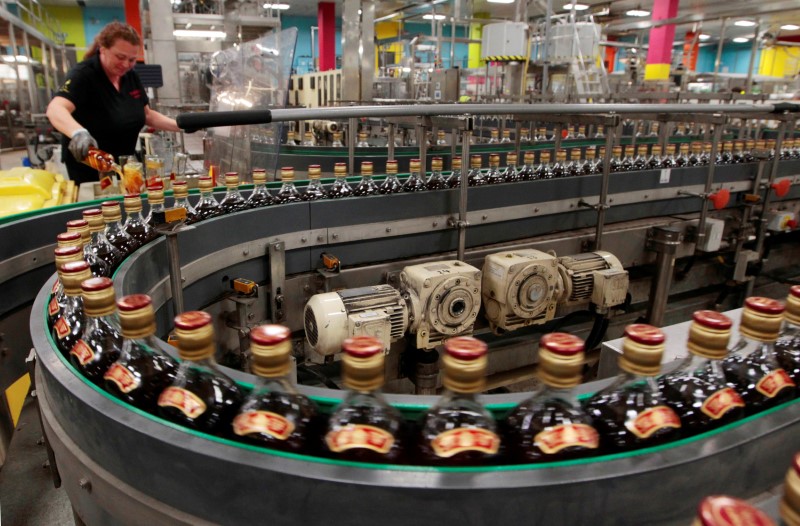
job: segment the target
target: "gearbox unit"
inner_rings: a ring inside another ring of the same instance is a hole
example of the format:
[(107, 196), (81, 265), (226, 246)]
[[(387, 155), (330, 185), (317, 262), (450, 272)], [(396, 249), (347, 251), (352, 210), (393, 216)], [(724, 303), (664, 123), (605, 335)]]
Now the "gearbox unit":
[(405, 267), (400, 275), (401, 290), (410, 307), (411, 313), (410, 332), (416, 334), (416, 346), (420, 349), (431, 349), (442, 343), (445, 339), (458, 335), (470, 335), (481, 305), (481, 271), (471, 265), (458, 261), (441, 261)]

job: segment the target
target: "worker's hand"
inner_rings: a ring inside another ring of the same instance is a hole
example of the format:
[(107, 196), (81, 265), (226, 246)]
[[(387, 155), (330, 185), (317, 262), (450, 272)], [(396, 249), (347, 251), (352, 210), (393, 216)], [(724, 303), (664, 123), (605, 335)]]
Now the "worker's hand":
[(81, 129), (74, 133), (72, 136), (68, 147), (74, 158), (80, 162), (84, 160), (88, 154), (89, 147), (97, 147), (97, 141), (91, 136), (87, 130)]

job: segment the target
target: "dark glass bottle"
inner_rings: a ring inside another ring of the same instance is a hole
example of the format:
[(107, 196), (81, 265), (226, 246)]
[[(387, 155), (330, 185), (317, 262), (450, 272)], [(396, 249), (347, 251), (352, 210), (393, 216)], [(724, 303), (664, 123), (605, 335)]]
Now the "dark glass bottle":
[(282, 185), (278, 192), (274, 195), (274, 203), (281, 204), (300, 201), (302, 199), (300, 194), (295, 185), (294, 180), (295, 176), (293, 167), (281, 167), (281, 177)]
[(740, 499), (722, 495), (712, 495), (704, 498), (699, 504), (696, 517), (691, 526), (775, 526), (773, 520), (763, 511), (754, 505)]
[(575, 136), (576, 139), (585, 139), (586, 137), (586, 129), (585, 125), (579, 125)]
[(633, 150), (632, 144), (630, 148), (622, 147), (621, 150), (622, 157), (620, 163), (620, 170), (625, 172), (634, 170), (634, 161), (632, 156)]
[[(108, 264), (97, 256), (91, 249), (86, 248), (92, 241), (92, 233), (87, 219), (73, 220), (67, 222), (67, 234), (78, 234), (80, 246), (83, 251), (83, 258), (90, 266), (95, 277), (110, 276), (111, 272)], [(101, 231), (104, 230), (105, 224), (102, 219), (102, 211), (96, 210), (98, 217)], [(108, 247), (113, 248), (109, 243)]]
[(563, 136), (563, 139), (567, 140), (571, 140), (575, 139), (574, 126), (572, 125), (568, 125)]
[(60, 315), (67, 301), (65, 290), (62, 281), (62, 271), (61, 267), (66, 263), (83, 261), (83, 249), (79, 246), (69, 246), (55, 248), (55, 264), (58, 277), (53, 286), (48, 304), (47, 315), (47, 326), (51, 330)]
[(585, 155), (580, 167), (580, 171), (582, 175), (591, 175), (595, 173), (595, 160), (597, 153), (595, 146), (588, 146), (585, 151)]
[(688, 157), (688, 166), (698, 166), (702, 164), (702, 159), (701, 161), (702, 153), (702, 142), (691, 142), (690, 149), (691, 153)]
[(622, 160), (623, 150), (621, 146), (612, 146), (612, 154), (610, 160), (610, 173), (614, 173), (622, 171)]
[(426, 182), (426, 188), (429, 190), (436, 190), (448, 188), (447, 182), (442, 174), (443, 165), (443, 161), (441, 157), (433, 157), (431, 163), (431, 174)]
[(253, 328), (250, 332), (250, 350), (253, 358), (252, 367), (253, 373), (259, 377), (232, 422), (232, 428), (234, 435), (247, 442), (279, 450), (301, 453), (306, 451), (310, 442), (310, 432), (316, 413), (315, 405), (305, 396), (299, 393), (290, 378), (292, 351), (291, 332), (288, 328), (278, 325), (262, 325)]
[(83, 211), (82, 214), (89, 226), (90, 234), (91, 238), (89, 243), (84, 246), (84, 258), (91, 266), (93, 275), (110, 277), (123, 258), (122, 253), (108, 241), (105, 235), (105, 223), (100, 209), (89, 209)]
[(443, 130), (438, 130), (437, 132), (437, 136), (436, 145), (439, 146), (446, 146), (447, 144), (445, 131)]
[(745, 143), (744, 158), (744, 162), (750, 163), (756, 160), (753, 154), (753, 151), (756, 147), (756, 140), (746, 140)]
[(721, 153), (718, 156), (718, 160), (717, 164), (732, 164), (733, 160), (732, 142), (727, 141), (722, 143)]
[(531, 142), (530, 128), (522, 127), (520, 130), (520, 143), (527, 143)]
[(175, 333), (177, 337), (179, 354), (182, 361), (172, 383), (161, 392), (158, 399), (159, 414), (164, 418), (196, 430), (213, 434), (227, 434), (232, 420), (242, 403), (242, 394), (237, 384), (219, 370), (214, 359), (215, 349), (215, 339), (211, 315), (201, 311), (189, 311), (178, 315), (175, 319)]
[(685, 136), (686, 134), (686, 125), (683, 123), (679, 123), (676, 128), (676, 130), (674, 134), (676, 136)]
[(554, 178), (551, 162), (551, 150), (542, 150), (539, 156), (540, 161), (535, 170), (534, 169), (533, 180), (550, 179)]
[(771, 160), (775, 158), (776, 152), (776, 147), (777, 141), (774, 139), (768, 139), (766, 142), (766, 149), (768, 150), (769, 154), (769, 159)]
[(796, 385), (796, 389), (800, 389), (800, 285), (791, 286), (785, 305), (784, 322), (779, 338), (776, 342), (776, 350), (778, 362), (781, 366), (789, 375)]
[(370, 145), (368, 141), (368, 137), (366, 132), (359, 132), (357, 136), (358, 140), (356, 146), (359, 147), (370, 147)]
[(636, 156), (633, 160), (632, 166), (632, 170), (637, 171), (646, 170), (648, 158), (647, 153), (647, 145), (643, 144), (637, 146), (636, 152), (637, 152)]
[(254, 187), (251, 193), (248, 197), (245, 204), (245, 209), (252, 209), (264, 207), (273, 204), (274, 198), (266, 186), (267, 180), (266, 169), (254, 168), (252, 171), (252, 176)]
[(69, 353), (74, 345), (82, 336), (85, 323), (84, 321), (83, 302), (81, 295), (81, 283), (93, 277), (89, 266), (85, 261), (73, 261), (61, 265), (60, 279), (63, 285), (65, 294), (65, 302), (52, 327), (52, 335), (57, 347), (65, 357), (69, 357)]
[(659, 373), (665, 338), (662, 331), (649, 325), (635, 324), (626, 326), (622, 355), (619, 359), (619, 366), (622, 372), (612, 384), (592, 396), (585, 404), (585, 408), (593, 419), (594, 425), (601, 437), (601, 447), (608, 453), (653, 446), (678, 438), (681, 425), (678, 415), (667, 405), (655, 379)]
[(197, 215), (194, 208), (189, 201), (188, 196), (188, 186), (187, 181), (177, 180), (172, 183), (174, 201), (173, 208), (184, 208), (186, 211), (186, 218), (185, 222), (189, 224), (197, 220)]
[(676, 158), (676, 154), (678, 145), (674, 143), (667, 145), (667, 153), (662, 159), (662, 168), (672, 168), (677, 166)]
[(661, 145), (654, 144), (651, 149), (651, 154), (647, 161), (646, 165), (646, 169), (660, 169), (662, 166), (662, 149)]
[(316, 164), (314, 165), (309, 165), (308, 170), (309, 182), (302, 196), (303, 201), (312, 201), (326, 199), (329, 197), (327, 191), (321, 183), (321, 166)]
[(485, 174), (485, 178), (488, 184), (498, 184), (506, 182), (503, 175), (500, 171), (500, 155), (495, 153), (489, 154), (489, 171)]
[(419, 159), (410, 159), (409, 177), (404, 181), (402, 188), (403, 192), (417, 192), (426, 190), (425, 180), (421, 174), (421, 164)]
[(744, 141), (740, 140), (733, 141), (734, 147), (732, 157), (732, 164), (740, 164), (745, 162), (744, 149)]
[(386, 165), (386, 176), (378, 191), (382, 194), (392, 194), (402, 192), (402, 184), (397, 177), (398, 169), (398, 164), (396, 160), (387, 160)]
[(530, 150), (523, 153), (523, 165), (519, 168), (518, 173), (519, 179), (525, 181), (533, 180), (536, 168), (535, 161), (535, 155), (534, 151)]
[(342, 133), (341, 131), (337, 131), (332, 133), (332, 141), (331, 146), (334, 147), (342, 147), (344, 146), (342, 140)]
[(595, 139), (601, 139), (605, 138), (604, 131), (604, 125), (598, 125), (596, 129), (596, 132), (594, 136)]
[(119, 357), (122, 339), (118, 320), (116, 315), (115, 298), (112, 279), (105, 277), (96, 277), (81, 282), (83, 306), (85, 318), (83, 332), (80, 338), (73, 346), (69, 353), (71, 364), (88, 379), (95, 384), (102, 386), (103, 382), (103, 376), (107, 370)]
[[(603, 165), (607, 151), (605, 146), (600, 146), (597, 151), (597, 154), (594, 160), (593, 169), (595, 174), (602, 174), (604, 169)], [(613, 147), (612, 150), (613, 153)]]
[(501, 445), (496, 422), (490, 412), (482, 406), (475, 396), (485, 388), (485, 378), (487, 361), (487, 347), (485, 343), (472, 337), (460, 336), (446, 340), (444, 346), (445, 354), (443, 358), (444, 371), (443, 378), (444, 394), (423, 416), (420, 423), (419, 454), (424, 464), (447, 466), (465, 466), (490, 464), (496, 461)]
[(536, 142), (544, 142), (548, 141), (547, 130), (543, 127), (539, 127), (535, 139)]
[(200, 192), (200, 199), (194, 207), (194, 213), (192, 221), (186, 223), (193, 223), (209, 219), (218, 216), (222, 213), (218, 202), (213, 194), (214, 184), (212, 177), (208, 176), (203, 176), (198, 179), (198, 184)]
[(565, 149), (558, 149), (556, 152), (556, 158), (555, 162), (551, 165), (551, 173), (553, 178), (561, 178), (567, 176), (566, 153)]
[(122, 222), (121, 208), (119, 202), (115, 201), (104, 201), (101, 207), (103, 218), (105, 225), (104, 231), (106, 238), (121, 254), (123, 260), (140, 246), (140, 243), (129, 235), (124, 228)]
[(746, 299), (739, 328), (740, 340), (731, 348), (729, 356), (723, 362), (725, 374), (745, 401), (748, 414), (752, 414), (787, 401), (794, 397), (795, 384), (784, 369), (780, 367), (776, 358), (775, 343), (779, 336), (784, 310), (783, 304), (771, 299), (759, 297), (751, 297)]
[(685, 143), (681, 143), (679, 147), (679, 153), (675, 160), (675, 165), (678, 167), (683, 167), (688, 166), (689, 161), (688, 157), (689, 153), (689, 144)]
[(315, 138), (313, 132), (309, 131), (306, 131), (303, 136), (302, 146), (315, 146), (316, 142), (315, 143)]
[[(144, 220), (152, 230), (156, 225), (156, 218), (161, 217), (165, 214), (164, 197), (163, 187), (158, 187), (152, 186), (148, 188), (147, 199), (149, 206), (149, 212)], [(153, 230), (153, 238), (157, 237), (159, 235)], [(126, 213), (128, 209), (126, 203)]]
[(508, 153), (506, 157), (506, 167), (501, 173), (505, 182), (515, 182), (521, 180), (521, 176), (519, 171), (517, 167), (518, 158), (516, 153)]
[(369, 161), (363, 161), (361, 164), (361, 179), (354, 189), (354, 196), (362, 196), (377, 195), (379, 192), (379, 188), (373, 179), (373, 163)]
[(468, 186), (482, 186), (488, 184), (488, 182), (483, 172), (482, 165), (482, 159), (480, 154), (472, 154), (470, 157), (470, 170), (468, 174)]
[(696, 311), (693, 316), (693, 321), (690, 327), (687, 347), (689, 352), (675, 371), (659, 378), (659, 384), (668, 404), (681, 418), (683, 436), (698, 434), (742, 418), (744, 414), (745, 403), (739, 394), (727, 384), (721, 361), (727, 356), (727, 349), (732, 323), (728, 317), (714, 311)]
[(451, 160), (451, 172), (446, 181), (447, 188), (456, 188), (460, 187), (461, 183), (462, 165), (462, 160), (460, 156), (453, 156)]
[(711, 145), (710, 141), (702, 143), (702, 148), (699, 160), (699, 165), (706, 166), (710, 164), (711, 156)]
[(511, 143), (510, 133), (510, 129), (504, 129), (502, 132), (500, 142), (502, 144), (506, 144)]
[(286, 140), (285, 145), (290, 146), (296, 146), (298, 145), (296, 139), (296, 132), (291, 130), (289, 130), (286, 134), (287, 139)]
[(796, 453), (793, 458), (790, 466), (785, 477), (784, 489), (783, 496), (779, 505), (779, 514), (783, 524), (786, 526), (796, 526), (800, 525), (800, 453)]
[(246, 201), (239, 189), (239, 177), (237, 172), (227, 172), (224, 178), (226, 189), (226, 194), (220, 202), (220, 209), (222, 214), (228, 214), (247, 209)]
[(139, 194), (129, 194), (124, 197), (124, 204), (127, 217), (123, 226), (124, 230), (136, 241), (139, 247), (155, 239), (158, 235), (155, 231), (141, 214), (142, 208), (142, 202)]
[(582, 171), (581, 152), (580, 148), (573, 148), (570, 152), (570, 161), (567, 165), (566, 171), (568, 176), (575, 176), (582, 175)]
[(353, 189), (347, 181), (346, 179), (347, 175), (347, 167), (346, 163), (340, 162), (339, 163), (335, 163), (334, 172), (335, 179), (329, 191), (329, 198), (334, 199), (354, 196)]
[(399, 411), (387, 403), (380, 392), (384, 379), (384, 346), (378, 339), (367, 336), (357, 336), (344, 340), (343, 345), (342, 372), (343, 382), (348, 391), (342, 403), (336, 407), (329, 419), (323, 445), (330, 455), (345, 460), (378, 463), (398, 463), (403, 460), (404, 451), (403, 418)]
[(175, 360), (161, 350), (155, 338), (156, 325), (154, 311), (150, 297), (143, 294), (135, 294), (122, 297), (116, 302), (121, 329), (122, 341), (120, 356), (108, 369), (103, 376), (106, 390), (118, 398), (140, 409), (151, 412), (156, 410), (158, 397), (165, 387), (172, 383), (178, 366)]
[(558, 461), (591, 456), (599, 451), (599, 435), (592, 425), (591, 418), (582, 410), (573, 389), (581, 383), (582, 371), (584, 363), (584, 344), (580, 338), (566, 333), (551, 333), (543, 336), (539, 343), (538, 375), (544, 386), (514, 408), (506, 418), (504, 425), (505, 432), (504, 439), (512, 461), (522, 463)]

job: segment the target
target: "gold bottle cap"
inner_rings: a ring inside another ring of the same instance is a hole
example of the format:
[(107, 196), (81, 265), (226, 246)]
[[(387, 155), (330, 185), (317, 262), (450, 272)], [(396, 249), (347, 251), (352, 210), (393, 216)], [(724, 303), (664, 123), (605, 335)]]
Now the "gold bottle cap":
[(444, 371), (443, 384), (446, 389), (458, 393), (479, 393), (485, 388), (485, 376), (488, 359), (488, 347), (484, 342), (475, 338), (466, 336), (460, 336), (446, 340), (444, 344), (445, 354), (443, 358)]
[(692, 354), (711, 359), (723, 359), (727, 356), (732, 324), (730, 318), (716, 311), (702, 310), (693, 313), (693, 321), (690, 325), (687, 347)]
[(116, 201), (106, 201), (102, 203), (101, 207), (103, 218), (105, 223), (108, 223), (117, 221), (121, 221), (122, 217), (120, 204)]
[(652, 146), (652, 150), (651, 151), (653, 156), (659, 156), (663, 154), (662, 146), (657, 144)]
[(361, 172), (362, 176), (372, 176), (373, 174), (373, 163), (369, 161), (363, 161), (361, 164)]
[(745, 142), (742, 140), (735, 140), (734, 143), (736, 149), (738, 150), (742, 150), (744, 147)]
[(451, 162), (451, 166), (453, 170), (461, 169), (462, 167), (462, 158), (459, 156), (453, 156)]
[(509, 166), (513, 166), (517, 165), (518, 161), (518, 157), (517, 154), (513, 153), (508, 153), (506, 157), (506, 164)]
[(198, 186), (200, 190), (206, 192), (212, 190), (214, 187), (214, 182), (211, 176), (203, 176), (198, 178)]
[(349, 389), (357, 391), (373, 391), (382, 387), (384, 380), (384, 360), (383, 345), (378, 339), (368, 336), (356, 336), (347, 339), (342, 343), (343, 357), (343, 383)]
[(687, 153), (689, 150), (689, 145), (686, 143), (682, 143), (679, 148), (680, 152), (683, 153)]
[(533, 164), (535, 159), (535, 155), (533, 151), (526, 151), (523, 155), (524, 163), (528, 165)]
[(265, 184), (267, 179), (266, 170), (264, 169), (256, 168), (251, 171), (252, 179), (254, 184)]
[(182, 199), (188, 197), (188, 185), (186, 181), (173, 181), (172, 185), (174, 197), (177, 199)]
[(746, 337), (752, 339), (765, 342), (773, 341), (778, 338), (783, 318), (784, 310), (784, 305), (778, 301), (769, 298), (759, 297), (750, 297), (745, 300), (745, 305), (743, 310), (739, 329), (741, 334)]
[(551, 151), (549, 150), (545, 150), (540, 153), (540, 162), (544, 164), (549, 163), (551, 160)]
[(385, 169), (387, 174), (397, 174), (398, 172), (398, 164), (396, 160), (387, 160)]
[(291, 337), (291, 330), (281, 325), (265, 324), (253, 328), (250, 333), (251, 351), (253, 358), (252, 370), (256, 374), (263, 377), (271, 378), (285, 376), (290, 373), (292, 348)]
[(128, 194), (124, 196), (124, 203), (126, 214), (141, 212), (142, 208), (142, 203), (141, 198), (139, 194)]
[(293, 131), (287, 131), (287, 140), (294, 140), (295, 136), (295, 132)]
[(411, 159), (410, 162), (410, 172), (420, 172), (421, 168), (421, 163), (420, 159)]
[[(147, 195), (147, 199), (150, 205), (159, 205), (164, 203), (164, 195), (163, 188), (149, 187)], [(173, 188), (174, 191), (174, 185)]]
[(700, 153), (702, 150), (703, 146), (702, 142), (692, 142), (690, 146), (691, 146), (691, 151), (694, 153)]
[(56, 269), (58, 270), (59, 276), (61, 272), (60, 269), (65, 263), (77, 261), (83, 261), (83, 248), (79, 245), (73, 245), (71, 246), (59, 247), (54, 250), (54, 256)]
[(579, 125), (578, 127), (579, 133), (585, 134), (585, 125)]
[(334, 175), (338, 177), (346, 176), (347, 172), (347, 164), (343, 162), (336, 162), (334, 168)]
[(179, 354), (182, 359), (195, 361), (210, 358), (215, 354), (215, 340), (212, 317), (203, 311), (187, 311), (175, 317), (174, 321), (175, 327), (175, 333), (177, 337)]
[(646, 156), (647, 154), (647, 145), (640, 145), (637, 147), (637, 151), (638, 155), (642, 156)]
[(438, 138), (442, 139), (445, 138), (445, 132), (442, 130), (438, 130), (437, 134)]
[(544, 335), (540, 340), (539, 347), (539, 355), (538, 376), (547, 385), (557, 388), (569, 388), (581, 384), (582, 370), (584, 362), (584, 342), (576, 336), (565, 333), (556, 332)]
[(87, 209), (82, 212), (83, 217), (88, 222), (89, 228), (90, 233), (98, 232), (103, 230), (105, 223), (103, 219), (102, 212), (100, 209)]
[(785, 478), (784, 489), (784, 496), (780, 503), (780, 516), (787, 526), (800, 526), (800, 453), (794, 454), (794, 458)]
[(443, 161), (441, 157), (433, 157), (431, 162), (431, 166), (433, 171), (441, 171), (443, 168)]
[(78, 233), (81, 238), (81, 243), (84, 245), (90, 242), (91, 238), (91, 232), (88, 220), (84, 219), (78, 219), (66, 222), (67, 232), (71, 232)]
[(227, 172), (224, 178), (225, 182), (225, 186), (229, 189), (233, 188), (237, 188), (239, 184), (239, 178), (237, 172)]
[(313, 165), (309, 165), (308, 168), (308, 173), (309, 179), (314, 180), (319, 180), (321, 177), (321, 166), (317, 164)]
[(313, 141), (313, 139), (314, 137), (312, 132), (305, 132), (304, 136), (306, 141)]
[(504, 129), (502, 134), (504, 138), (510, 138), (510, 130), (506, 129)]
[(156, 331), (155, 317), (151, 299), (148, 295), (142, 294), (135, 294), (122, 297), (117, 302), (117, 306), (123, 337), (129, 339), (139, 339), (154, 335)]
[(359, 132), (358, 134), (358, 138), (361, 139), (366, 139), (367, 135), (367, 133), (365, 132)]
[(613, 146), (612, 149), (612, 154), (617, 157), (620, 157), (622, 153), (623, 149), (622, 146)]
[(659, 122), (652, 122), (651, 125), (651, 130), (654, 132), (658, 131), (659, 127)]
[(776, 143), (778, 142), (774, 139), (769, 139), (766, 141), (766, 145), (767, 149), (774, 150), (776, 147)]
[(491, 153), (489, 157), (489, 166), (494, 168), (499, 167), (500, 161), (500, 156), (499, 154)]
[(333, 132), (333, 136), (334, 140), (342, 141), (341, 140), (342, 136), (342, 132), (336, 131), (337, 132)]
[(581, 159), (581, 153), (580, 149), (575, 148), (570, 151), (570, 159), (574, 161), (577, 161)]
[(699, 505), (696, 517), (692, 526), (774, 526), (776, 525), (767, 514), (743, 500), (726, 496), (717, 495), (704, 498)]
[(556, 160), (559, 161), (565, 161), (566, 159), (566, 151), (563, 149), (558, 149), (556, 153)]
[(90, 267), (85, 261), (80, 260), (64, 263), (60, 268), (59, 276), (65, 292), (69, 296), (79, 296), (81, 293), (81, 283), (86, 280), (92, 278)]
[(765, 140), (756, 140), (755, 143), (756, 148), (761, 149), (766, 149), (767, 145), (767, 141)]
[(623, 353), (618, 362), (621, 369), (629, 373), (647, 376), (654, 376), (659, 374), (664, 348), (665, 337), (663, 332), (658, 328), (645, 324), (632, 324), (625, 327), (625, 337), (623, 341)]
[(595, 154), (597, 150), (598, 149), (594, 146), (587, 146), (586, 149), (587, 156), (588, 158), (589, 154)]
[(784, 316), (786, 321), (796, 326), (800, 326), (800, 285), (795, 285), (791, 287), (788, 295), (786, 301)]
[(115, 295), (113, 287), (113, 282), (110, 278), (104, 277), (94, 277), (81, 282), (81, 294), (83, 298), (84, 311), (86, 315), (95, 317), (112, 315), (115, 311)]
[(538, 134), (541, 135), (545, 135), (546, 133), (546, 129), (545, 127), (542, 127), (538, 128)]
[(524, 128), (521, 128), (521, 135), (527, 135), (530, 133), (530, 129), (526, 127), (522, 127)]
[[(78, 247), (82, 246), (82, 234), (76, 231), (72, 232), (65, 232), (57, 235), (57, 247), (61, 248), (72, 247)], [(88, 222), (87, 227), (88, 229)]]
[(481, 168), (482, 162), (481, 155), (479, 154), (472, 154), (470, 157), (470, 167), (473, 168)]
[(496, 128), (492, 128), (490, 131), (490, 133), (491, 137), (496, 138), (499, 136), (499, 130)]
[(751, 139), (752, 140), (746, 140), (745, 143), (747, 149), (751, 149), (755, 148), (756, 144), (756, 141)]
[(290, 182), (294, 181), (295, 174), (293, 167), (281, 167), (281, 173), (280, 177), (282, 182)]
[(728, 152), (732, 152), (733, 148), (733, 144), (729, 141), (725, 141), (727, 142), (723, 142), (723, 151)]

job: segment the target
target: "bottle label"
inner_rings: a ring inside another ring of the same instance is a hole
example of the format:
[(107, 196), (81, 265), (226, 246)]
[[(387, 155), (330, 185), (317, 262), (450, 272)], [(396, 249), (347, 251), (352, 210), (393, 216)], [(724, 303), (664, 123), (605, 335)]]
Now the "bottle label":
[(435, 437), (431, 442), (431, 446), (434, 452), (438, 457), (447, 458), (451, 457), (459, 453), (469, 451), (477, 451), (492, 455), (498, 452), (500, 444), (500, 440), (497, 434), (489, 430), (478, 428), (456, 428), (442, 433)]
[(626, 428), (637, 437), (646, 439), (659, 430), (670, 427), (677, 429), (681, 427), (680, 419), (676, 413), (670, 408), (666, 406), (657, 406), (648, 409), (640, 413), (633, 419), (626, 422)]
[(341, 452), (349, 449), (362, 448), (370, 449), (379, 453), (384, 454), (388, 453), (391, 449), (395, 442), (393, 435), (385, 430), (372, 426), (357, 424), (350, 424), (339, 429), (328, 433), (325, 438), (326, 443), (329, 449), (334, 452)]
[(173, 407), (179, 410), (191, 419), (196, 419), (206, 411), (207, 407), (205, 403), (195, 394), (185, 389), (178, 387), (170, 386), (161, 393), (158, 400), (159, 407)]
[(70, 354), (76, 357), (80, 365), (84, 366), (93, 360), (95, 354), (92, 350), (83, 340), (79, 340), (72, 348), (70, 351)]
[(55, 328), (56, 334), (59, 339), (63, 339), (70, 334), (70, 328), (68, 324), (62, 316), (55, 322)]
[(768, 398), (773, 398), (783, 389), (789, 387), (794, 387), (795, 384), (784, 369), (777, 369), (760, 379), (756, 386), (756, 390)]
[(561, 424), (546, 429), (537, 434), (534, 438), (535, 445), (545, 454), (554, 454), (568, 447), (580, 447), (594, 449), (599, 448), (599, 434), (592, 426), (584, 424)]
[(233, 430), (237, 435), (242, 436), (253, 433), (262, 433), (279, 440), (286, 440), (291, 434), (295, 428), (294, 424), (281, 415), (272, 412), (264, 411), (249, 411), (238, 414), (233, 421)]
[(104, 375), (104, 379), (113, 382), (122, 393), (127, 393), (139, 387), (140, 383), (140, 379), (124, 366), (114, 362), (109, 368)]
[(52, 297), (48, 305), (48, 315), (53, 316), (58, 313), (59, 309), (59, 305), (56, 298)]
[(701, 411), (713, 419), (718, 419), (725, 415), (728, 411), (737, 407), (745, 407), (745, 403), (739, 394), (734, 390), (730, 388), (723, 388), (710, 395), (703, 403), (701, 407)]
[(54, 283), (51, 289), (51, 294), (56, 294), (58, 287), (60, 283), (60, 280), (57, 279)]

